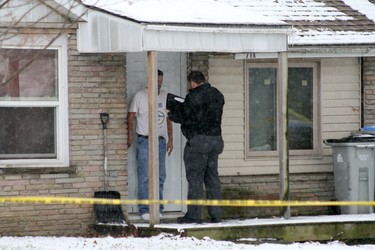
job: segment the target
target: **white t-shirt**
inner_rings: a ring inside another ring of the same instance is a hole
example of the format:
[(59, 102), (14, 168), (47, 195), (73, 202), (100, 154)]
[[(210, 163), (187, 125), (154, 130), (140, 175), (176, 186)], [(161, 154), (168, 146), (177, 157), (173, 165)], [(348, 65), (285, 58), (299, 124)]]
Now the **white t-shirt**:
[[(136, 133), (142, 135), (148, 136), (148, 94), (147, 87), (137, 92), (134, 97), (128, 112), (135, 112), (137, 118)], [(163, 137), (167, 140), (167, 113), (166, 108), (167, 92), (161, 90), (158, 96), (158, 135)]]

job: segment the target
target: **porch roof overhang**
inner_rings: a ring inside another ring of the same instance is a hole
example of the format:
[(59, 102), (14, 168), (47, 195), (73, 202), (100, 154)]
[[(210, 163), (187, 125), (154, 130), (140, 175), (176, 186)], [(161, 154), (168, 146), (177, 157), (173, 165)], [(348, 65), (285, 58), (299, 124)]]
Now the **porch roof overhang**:
[(229, 24), (165, 23), (139, 22), (100, 11), (91, 10), (87, 12), (86, 21), (79, 24), (78, 35), (78, 51), (84, 53), (105, 53), (128, 52), (151, 51), (200, 52), (208, 51), (213, 52), (230, 52), (234, 53), (245, 52), (280, 52), (287, 51), (288, 47), (288, 36), (292, 31), (291, 26), (287, 25), (271, 25)]

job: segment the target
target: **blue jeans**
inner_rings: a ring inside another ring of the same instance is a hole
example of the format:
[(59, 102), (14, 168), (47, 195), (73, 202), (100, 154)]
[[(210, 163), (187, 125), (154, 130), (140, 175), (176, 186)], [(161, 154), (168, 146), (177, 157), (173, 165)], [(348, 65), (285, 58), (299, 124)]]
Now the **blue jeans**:
[[(142, 200), (149, 198), (149, 178), (148, 173), (149, 169), (148, 164), (148, 139), (143, 137), (138, 136), (137, 147), (136, 151), (137, 165), (138, 187), (138, 199)], [(166, 150), (166, 141), (164, 137), (159, 137), (159, 195), (159, 199), (162, 200), (163, 198), (163, 190), (164, 184), (166, 177), (166, 168), (165, 164)], [(145, 213), (149, 213), (149, 205), (138, 205), (139, 212), (141, 215)], [(163, 211), (164, 207), (163, 205), (160, 205), (160, 211)]]

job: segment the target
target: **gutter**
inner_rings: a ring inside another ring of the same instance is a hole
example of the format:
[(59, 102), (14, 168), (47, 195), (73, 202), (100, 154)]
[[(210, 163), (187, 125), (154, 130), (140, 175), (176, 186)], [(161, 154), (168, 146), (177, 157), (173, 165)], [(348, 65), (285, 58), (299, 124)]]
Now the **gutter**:
[(238, 27), (239, 26), (229, 27), (216, 26), (211, 27), (203, 26), (197, 27), (199, 26), (191, 26), (169, 25), (167, 24), (163, 25), (145, 24), (145, 30), (162, 31), (186, 32), (210, 33), (230, 33), (253, 34), (285, 34), (289, 35), (294, 31), (289, 27), (285, 27), (275, 28), (277, 27), (268, 28), (263, 26), (258, 28)]
[[(321, 58), (344, 57), (375, 57), (375, 45), (362, 44), (364, 45), (351, 45), (329, 46), (325, 46), (303, 47), (288, 47), (288, 58)], [(235, 59), (260, 59), (277, 58), (279, 54), (275, 53), (239, 53), (235, 55)]]

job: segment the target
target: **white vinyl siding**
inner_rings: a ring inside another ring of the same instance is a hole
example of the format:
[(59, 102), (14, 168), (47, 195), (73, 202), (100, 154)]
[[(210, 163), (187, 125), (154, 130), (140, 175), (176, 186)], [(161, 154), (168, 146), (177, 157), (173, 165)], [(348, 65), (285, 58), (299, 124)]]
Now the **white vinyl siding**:
[[(290, 156), (290, 172), (292, 173), (332, 171), (333, 166), (331, 148), (323, 144), (323, 139), (338, 138), (350, 135), (351, 132), (360, 129), (360, 66), (357, 58), (329, 58), (320, 60), (320, 69), (318, 75), (321, 86), (317, 89), (322, 93), (318, 93), (320, 105), (318, 112), (320, 116), (322, 152), (318, 155), (308, 155)], [(223, 122), (223, 135), (225, 143), (225, 148), (219, 159), (219, 171), (221, 175), (274, 174), (279, 173), (279, 162), (278, 157), (252, 157), (246, 158), (246, 135), (245, 131), (246, 125), (246, 111), (245, 64), (243, 60), (236, 60), (231, 56), (210, 56), (209, 61), (209, 82), (223, 92), (226, 102), (224, 107)], [(309, 62), (307, 58), (303, 62)]]
[(353, 58), (351, 59), (327, 59), (322, 61), (322, 79), (324, 83), (322, 86), (322, 107), (323, 137), (326, 138), (338, 138), (346, 136), (351, 132), (359, 129), (360, 125), (360, 98), (361, 94), (360, 87), (360, 66), (357, 58)]
[[(209, 81), (212, 85), (220, 90), (224, 95), (225, 101), (222, 124), (223, 135), (225, 143), (224, 152), (220, 155), (219, 166), (219, 172), (229, 173), (234, 175), (236, 168), (244, 164), (245, 136), (244, 132), (245, 128), (245, 118), (244, 114), (245, 102), (244, 68), (243, 69), (244, 62), (241, 60), (236, 60), (223, 56), (216, 56), (209, 59)], [(236, 167), (233, 170), (232, 167)]]

